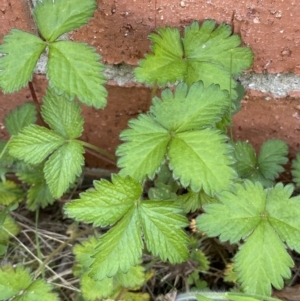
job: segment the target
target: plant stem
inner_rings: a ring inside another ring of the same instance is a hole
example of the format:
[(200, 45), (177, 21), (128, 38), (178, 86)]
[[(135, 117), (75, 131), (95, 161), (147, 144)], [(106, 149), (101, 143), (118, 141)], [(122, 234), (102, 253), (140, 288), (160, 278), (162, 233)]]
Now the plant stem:
[(73, 242), (78, 239), (78, 238), (90, 233), (94, 232), (94, 228), (89, 228), (85, 230), (78, 233), (76, 233), (69, 239), (63, 243), (57, 248), (51, 252), (47, 258), (45, 260), (39, 267), (36, 271), (35, 274), (34, 279), (36, 279), (46, 266), (51, 260), (51, 259), (64, 249), (67, 245)]
[(94, 145), (84, 141), (80, 141), (83, 146), (93, 150), (102, 155), (103, 156), (104, 156), (110, 160), (110, 163), (116, 164), (116, 157), (112, 154), (111, 154), (103, 149), (100, 148)]

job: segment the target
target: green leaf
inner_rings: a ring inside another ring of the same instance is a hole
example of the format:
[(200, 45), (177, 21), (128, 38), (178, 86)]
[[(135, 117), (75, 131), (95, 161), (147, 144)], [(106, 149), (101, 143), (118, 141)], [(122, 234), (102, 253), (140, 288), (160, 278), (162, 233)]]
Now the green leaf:
[(167, 130), (154, 120), (151, 116), (142, 114), (138, 119), (132, 120), (129, 123), (130, 129), (123, 131), (120, 136), (120, 139), (126, 142), (126, 143), (120, 145), (117, 150), (117, 155), (121, 157), (118, 161), (118, 166), (122, 169), (120, 173), (122, 175), (129, 175), (140, 182), (147, 176), (152, 180), (164, 159), (165, 155), (170, 138)]
[(182, 208), (185, 213), (194, 212), (199, 209), (204, 205), (210, 203), (214, 203), (218, 200), (209, 196), (202, 190), (200, 190), (200, 191), (196, 193), (192, 191), (190, 191), (184, 194), (177, 197), (175, 201), (178, 205), (182, 207)]
[(41, 298), (46, 301), (57, 301), (59, 300), (56, 294), (49, 291), (53, 288), (50, 285), (39, 279), (34, 281), (30, 275), (29, 270), (25, 269), (19, 264), (15, 269), (11, 266), (6, 266), (0, 270), (0, 300), (6, 300), (10, 298), (15, 297), (13, 300), (16, 301), (25, 301), (40, 300)]
[(137, 265), (142, 255), (143, 244), (141, 238), (141, 229), (138, 211), (132, 208), (118, 223), (100, 238), (100, 241), (94, 256), (95, 259), (91, 265), (91, 271), (89, 275), (94, 279), (101, 280), (106, 277), (112, 277), (120, 270), (125, 273), (128, 272), (131, 267)]
[(140, 211), (141, 220), (143, 229), (145, 242), (149, 251), (151, 251), (153, 255), (158, 256), (164, 261), (169, 260), (172, 264), (182, 262), (188, 259), (188, 250), (186, 246), (188, 239), (186, 233), (183, 232), (181, 228), (188, 226), (188, 220), (181, 214), (181, 209), (171, 201), (145, 201), (141, 203), (139, 211)]
[(267, 179), (273, 180), (278, 177), (280, 173), (284, 171), (284, 169), (281, 165), (288, 163), (288, 146), (285, 141), (277, 139), (271, 139), (273, 140), (268, 140), (264, 142), (260, 150), (258, 158), (258, 166), (261, 174)]
[(178, 133), (193, 129), (198, 129), (205, 126), (209, 126), (221, 120), (222, 116), (229, 105), (229, 98), (227, 93), (223, 91), (216, 85), (212, 85), (205, 89), (202, 82), (197, 82), (188, 89), (186, 83), (180, 83), (173, 94), (170, 89), (165, 89), (161, 95), (161, 100), (157, 97), (153, 99), (153, 105), (150, 109), (156, 120), (165, 128), (172, 132)]
[(271, 286), (272, 285), (277, 289), (282, 289), (284, 283), (282, 277), (287, 278), (291, 278), (291, 273), (290, 269), (294, 264), (292, 259), (286, 250), (285, 246), (269, 222), (265, 220), (260, 223), (259, 227), (257, 227), (241, 248), (235, 258), (235, 269), (238, 273), (239, 279), (245, 292), (252, 294), (258, 294), (270, 296), (272, 291)]
[(48, 71), (47, 75), (49, 79), (51, 87), (61, 94), (65, 94), (69, 98), (78, 97), (80, 101), (89, 106), (93, 106), (98, 109), (106, 107), (106, 100), (107, 92), (103, 85), (106, 81), (102, 73), (104, 66), (99, 62), (100, 56), (96, 53), (94, 48), (81, 43), (77, 43), (69, 41), (58, 41), (49, 45), (49, 50)]
[(21, 107), (17, 107), (8, 114), (5, 119), (5, 126), (10, 135), (17, 135), (21, 129), (22, 129), (27, 126), (36, 122), (37, 118), (37, 113), (35, 105), (31, 102), (25, 102)]
[[(129, 122), (130, 129), (123, 131), (119, 137), (126, 142), (118, 148), (117, 154), (120, 158), (117, 165), (122, 168), (120, 174), (129, 175), (139, 181), (143, 181), (147, 175), (151, 180), (166, 157), (170, 160), (170, 167), (175, 179), (180, 179), (182, 185), (187, 186), (191, 183), (192, 189), (198, 192), (203, 185), (206, 194), (211, 194), (220, 189), (227, 188), (231, 180), (235, 177), (235, 173), (229, 165), (233, 163), (229, 153), (232, 149), (226, 142), (226, 138), (217, 131), (210, 128), (221, 118), (229, 102), (226, 94), (214, 85), (204, 90), (202, 83), (198, 82), (192, 85), (190, 89), (183, 83), (178, 86), (174, 94), (168, 89), (162, 92), (162, 101), (156, 97), (148, 115), (140, 115), (138, 119)], [(181, 158), (190, 158), (185, 161)], [(205, 125), (210, 129), (204, 129)]]
[(299, 152), (294, 160), (293, 159), (292, 166), (292, 172), (293, 180), (296, 184), (296, 185), (299, 189), (300, 185), (300, 154)]
[(280, 172), (284, 171), (282, 165), (287, 163), (288, 148), (287, 144), (283, 141), (278, 139), (274, 139), (265, 141), (262, 146), (259, 154), (257, 159), (256, 156), (255, 151), (251, 145), (246, 142), (239, 141), (234, 144), (235, 151), (234, 152), (234, 157), (236, 158), (235, 167), (239, 175), (243, 179), (249, 179), (253, 181), (258, 181), (262, 183), (264, 187), (269, 187), (273, 185), (276, 177), (278, 177)]
[(219, 194), (220, 203), (216, 204), (209, 204), (204, 207), (206, 213), (197, 218), (197, 225), (200, 230), (205, 232), (210, 236), (220, 236), (220, 240), (224, 241), (228, 240), (232, 243), (238, 242), (240, 239), (244, 239), (245, 243), (241, 247), (235, 258), (235, 269), (238, 274), (238, 279), (242, 283), (242, 287), (246, 293), (264, 295), (268, 296), (271, 292), (271, 285), (278, 289), (282, 288), (283, 284), (282, 277), (286, 278), (290, 277), (290, 272), (289, 268), (293, 266), (293, 260), (287, 252), (285, 248), (285, 243), (292, 249), (300, 252), (300, 221), (298, 217), (300, 213), (300, 197), (290, 198), (293, 192), (293, 187), (290, 185), (284, 187), (282, 184), (277, 184), (274, 188), (264, 189), (259, 182), (253, 183), (246, 180), (244, 184), (235, 184), (230, 191), (225, 191)]
[(83, 158), (84, 149), (80, 141), (71, 141), (59, 147), (49, 158), (45, 164), (44, 171), (46, 182), (49, 187), (51, 194), (56, 198), (61, 197), (66, 190), (76, 181), (76, 177), (80, 176), (84, 162), (84, 156)]
[(4, 37), (4, 44), (0, 45), (0, 53), (4, 54), (4, 56), (0, 57), (0, 86), (4, 93), (11, 93), (18, 90), (26, 85), (31, 78), (38, 59), (46, 47), (46, 44), (39, 38), (31, 34), (13, 28), (10, 33)]
[(57, 38), (63, 34), (78, 28), (87, 23), (88, 19), (94, 16), (93, 15), (94, 10), (97, 8), (95, 0), (87, 0), (83, 1), (79, 0), (54, 0), (56, 1), (48, 0), (43, 0), (42, 2), (38, 1), (34, 10), (33, 14), (39, 30), (41, 34), (48, 42), (54, 42)]
[(0, 182), (0, 204), (3, 205), (7, 206), (14, 203), (22, 201), (24, 196), (23, 193), (22, 189), (14, 182), (10, 181), (6, 181), (4, 182)]
[(118, 175), (112, 175), (112, 183), (105, 180), (95, 181), (94, 184), (95, 189), (91, 189), (81, 194), (80, 195), (80, 199), (73, 201), (65, 205), (65, 211), (71, 218), (88, 223), (93, 223), (94, 227), (99, 226), (105, 227), (113, 224), (126, 215), (133, 206), (135, 202), (139, 200), (142, 193), (142, 189), (141, 185), (137, 183), (129, 177), (123, 178)]
[(40, 182), (38, 182), (30, 187), (27, 193), (27, 198), (26, 205), (27, 203), (27, 208), (32, 211), (36, 211), (39, 207), (44, 208), (54, 203), (55, 199), (52, 195), (49, 188), (44, 179), (43, 177)]
[(143, 285), (146, 279), (145, 278), (145, 271), (144, 267), (137, 265), (139, 266), (135, 266), (131, 267), (127, 273), (123, 273), (120, 271), (116, 274), (115, 279), (116, 277), (116, 282), (123, 287), (127, 288), (131, 288), (133, 289), (137, 287), (139, 287)]
[(54, 91), (48, 88), (43, 100), (44, 104), (42, 107), (42, 116), (44, 120), (51, 128), (54, 131), (67, 139), (75, 139), (81, 136), (83, 129), (84, 118), (81, 115), (81, 110), (79, 105), (75, 101), (71, 102), (61, 95), (62, 96), (57, 95)]
[(32, 279), (28, 271), (24, 269), (21, 265), (17, 265), (16, 269), (15, 269), (11, 266), (5, 266), (0, 269), (0, 300), (6, 300), (16, 295), (27, 288), (31, 283)]
[(240, 74), (242, 70), (247, 69), (251, 66), (253, 59), (253, 54), (250, 48), (244, 47), (239, 47), (241, 41), (240, 37), (236, 35), (232, 35), (231, 27), (223, 23), (216, 28), (215, 20), (206, 20), (200, 27), (198, 22), (194, 22), (185, 28), (184, 38), (180, 37), (179, 30), (167, 27), (158, 29), (158, 34), (151, 34), (149, 37), (152, 42), (151, 49), (154, 52), (146, 55), (144, 60), (140, 60), (139, 67), (135, 70), (136, 80), (149, 84), (158, 83), (160, 86), (168, 83), (173, 83), (178, 80), (187, 82), (190, 85), (195, 82), (200, 80), (204, 82), (204, 86), (207, 87), (214, 83), (220, 85), (221, 89), (231, 90), (231, 96), (234, 100), (238, 96), (235, 89), (237, 85), (235, 80), (231, 76)]
[[(213, 129), (203, 129), (203, 130), (187, 132), (176, 134), (170, 143), (169, 146), (168, 156), (170, 161), (169, 165), (173, 173), (173, 178), (180, 180), (183, 187), (190, 187), (194, 192), (198, 192), (202, 189), (207, 195), (212, 196), (218, 191), (225, 189), (227, 189), (232, 180), (235, 178), (235, 172), (230, 166), (233, 161), (230, 155), (231, 147), (225, 143), (226, 137), (222, 135), (217, 131)], [(183, 160), (183, 158), (188, 158), (188, 160)]]
[(54, 151), (58, 148), (65, 143), (65, 139), (59, 135), (50, 130), (40, 126), (36, 125), (30, 125), (20, 131), (18, 135), (13, 137), (9, 145), (9, 151), (12, 156), (21, 160), (23, 160), (27, 163), (32, 164), (39, 164), (44, 160)]
[[(12, 235), (16, 236), (20, 231), (20, 228), (13, 218), (8, 214), (6, 214), (3, 224), (1, 224), (0, 229), (0, 243), (6, 243)], [(0, 211), (2, 215), (3, 211)]]

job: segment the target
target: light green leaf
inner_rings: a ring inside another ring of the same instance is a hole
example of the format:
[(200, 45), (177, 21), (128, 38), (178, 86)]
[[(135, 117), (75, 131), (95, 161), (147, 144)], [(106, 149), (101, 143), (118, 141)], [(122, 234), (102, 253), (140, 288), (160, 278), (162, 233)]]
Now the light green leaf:
[(153, 50), (153, 54), (146, 54), (144, 59), (139, 62), (140, 67), (135, 69), (135, 75), (138, 81), (147, 83), (152, 85), (155, 81), (160, 86), (164, 85), (168, 82), (173, 83), (183, 76), (186, 72), (187, 67), (185, 62), (182, 58), (184, 54), (180, 34), (177, 29), (168, 27), (157, 29), (158, 34), (151, 33), (148, 38), (152, 41), (151, 50)]
[(14, 203), (22, 201), (24, 196), (22, 189), (14, 182), (12, 181), (8, 181), (8, 180), (4, 182), (0, 182), (0, 204), (3, 205), (7, 206)]
[(96, 250), (95, 259), (91, 265), (91, 271), (88, 275), (95, 279), (101, 280), (107, 277), (112, 277), (120, 270), (125, 273), (128, 272), (131, 267), (137, 265), (141, 259), (143, 244), (141, 238), (141, 227), (138, 214), (138, 211), (132, 208), (118, 223), (100, 238), (99, 244)]
[(282, 277), (286, 278), (290, 277), (290, 272), (289, 268), (293, 266), (293, 260), (286, 251), (284, 241), (291, 248), (300, 251), (300, 223), (299, 219), (300, 209), (300, 197), (289, 198), (293, 192), (292, 184), (284, 187), (281, 183), (272, 188), (263, 189), (263, 185), (258, 182), (254, 183), (246, 180), (244, 184), (235, 184), (230, 191), (226, 191), (218, 194), (220, 200), (220, 204), (211, 204), (204, 206), (206, 213), (197, 218), (197, 225), (200, 230), (205, 232), (210, 236), (220, 236), (221, 241), (229, 240), (232, 244), (244, 238), (245, 242), (240, 249), (235, 258), (235, 269), (238, 274), (238, 279), (242, 284), (243, 290), (247, 293), (251, 294), (270, 295), (271, 291), (271, 285), (278, 289), (282, 289), (283, 283)]
[(151, 116), (142, 114), (138, 119), (132, 120), (128, 123), (131, 129), (126, 130), (121, 133), (120, 138), (127, 143), (125, 143), (120, 145), (117, 150), (117, 155), (121, 157), (118, 161), (118, 166), (122, 169), (120, 173), (122, 175), (129, 175), (139, 181), (143, 181), (146, 176), (152, 179), (159, 168), (164, 159), (169, 141), (171, 140), (167, 130), (154, 120)]
[(253, 294), (259, 294), (269, 296), (271, 295), (271, 284), (277, 289), (282, 289), (284, 283), (282, 277), (286, 278), (290, 278), (291, 274), (290, 268), (294, 265), (293, 260), (287, 252), (284, 245), (275, 231), (267, 220), (263, 220), (240, 249), (235, 258), (235, 270), (236, 270), (243, 289), (246, 293)]
[(132, 209), (134, 205), (140, 198), (142, 193), (142, 186), (129, 177), (123, 178), (118, 175), (112, 175), (112, 183), (105, 180), (95, 181), (94, 184), (95, 189), (86, 191), (80, 195), (80, 199), (71, 202), (65, 205), (65, 211), (71, 218), (88, 223), (92, 223), (96, 226), (102, 226), (104, 227), (115, 223)]
[(13, 301), (36, 301), (41, 300), (41, 296), (43, 301), (59, 301), (57, 294), (51, 292), (52, 286), (44, 281), (44, 280), (39, 279), (32, 282), (30, 286), (25, 289), (27, 290), (23, 292), (22, 295), (18, 296), (13, 299)]
[(187, 235), (180, 229), (188, 225), (188, 220), (181, 214), (181, 209), (171, 201), (145, 201), (140, 204), (139, 212), (144, 234), (144, 239), (148, 249), (153, 255), (158, 256), (164, 261), (168, 260), (173, 264), (182, 262), (188, 259), (188, 250), (186, 246), (188, 239)]
[(75, 139), (81, 136), (83, 129), (84, 118), (81, 115), (81, 110), (79, 105), (74, 101), (68, 101), (65, 97), (57, 95), (54, 91), (48, 88), (43, 100), (44, 104), (42, 107), (42, 116), (44, 120), (55, 132), (68, 139)]
[(38, 59), (46, 47), (46, 44), (39, 38), (31, 34), (13, 28), (10, 33), (3, 38), (4, 44), (0, 45), (0, 53), (5, 55), (0, 58), (0, 86), (4, 93), (11, 93), (18, 90), (26, 85), (31, 78)]
[(131, 267), (127, 273), (124, 273), (120, 271), (116, 274), (115, 279), (116, 277), (116, 282), (123, 287), (127, 288), (131, 288), (133, 289), (137, 287), (139, 287), (143, 285), (146, 279), (145, 278), (145, 271), (144, 267), (137, 265), (139, 266), (135, 266)]
[(296, 184), (297, 187), (300, 187), (300, 154), (299, 152), (294, 160), (293, 159), (292, 166), (292, 172), (293, 180)]
[(51, 194), (56, 198), (61, 197), (66, 190), (76, 181), (76, 177), (80, 176), (84, 162), (84, 156), (83, 158), (84, 149), (80, 141), (71, 141), (59, 147), (49, 158), (45, 164), (44, 171), (46, 182), (49, 187)]
[[(0, 225), (0, 243), (6, 243), (12, 235), (16, 236), (20, 231), (20, 228), (13, 218), (8, 214), (6, 214), (6, 216), (2, 225)], [(0, 211), (2, 215), (3, 211)], [(1, 284), (1, 280), (0, 282)]]
[(16, 269), (9, 265), (10, 266), (5, 266), (0, 269), (0, 300), (7, 300), (12, 297), (18, 294), (23, 290), (24, 290), (31, 284), (32, 280), (28, 270), (25, 270), (21, 265), (17, 265)]
[(21, 129), (22, 129), (27, 126), (36, 122), (37, 117), (37, 113), (35, 105), (31, 102), (27, 102), (22, 105), (23, 106), (17, 107), (8, 114), (5, 119), (5, 126), (10, 135), (17, 135)]
[(33, 12), (34, 17), (41, 35), (49, 42), (53, 42), (60, 36), (63, 34), (78, 28), (87, 23), (88, 19), (94, 16), (93, 15), (94, 10), (97, 8), (95, 0), (87, 0), (83, 1), (79, 0), (43, 0), (37, 2), (36, 6)]
[(62, 93), (69, 98), (78, 97), (80, 101), (89, 106), (93, 106), (98, 109), (106, 107), (106, 100), (107, 92), (103, 85), (106, 81), (102, 73), (104, 66), (99, 62), (100, 56), (95, 51), (95, 49), (82, 43), (77, 43), (69, 41), (58, 41), (49, 45), (48, 76), (50, 82), (50, 86), (60, 93)]
[(178, 205), (182, 207), (182, 208), (185, 213), (194, 212), (199, 209), (205, 204), (218, 202), (217, 199), (213, 198), (209, 196), (202, 190), (200, 190), (200, 191), (196, 193), (192, 191), (187, 192), (187, 193), (178, 196), (175, 201)]
[(190, 85), (195, 82), (200, 80), (204, 82), (204, 86), (207, 87), (214, 83), (220, 85), (221, 89), (231, 90), (231, 96), (234, 100), (238, 95), (235, 89), (237, 85), (232, 76), (240, 74), (242, 70), (250, 68), (253, 58), (253, 54), (250, 48), (244, 47), (239, 47), (241, 40), (239, 36), (233, 35), (229, 25), (222, 24), (217, 27), (215, 21), (211, 20), (206, 20), (200, 27), (198, 22), (194, 22), (185, 28), (184, 38), (180, 37), (179, 30), (167, 27), (158, 29), (158, 34), (151, 34), (149, 37), (152, 42), (151, 48), (153, 53), (146, 55), (145, 59), (140, 61), (139, 66), (135, 71), (137, 80), (149, 84), (158, 83), (160, 86), (168, 83), (173, 83), (177, 80), (184, 81)]
[(155, 116), (156, 121), (160, 123), (165, 128), (172, 132), (176, 132), (177, 133), (189, 130), (201, 128), (205, 126), (209, 126), (221, 120), (221, 118), (225, 111), (229, 106), (229, 101), (228, 94), (217, 86), (213, 84), (205, 90), (202, 82), (197, 82), (188, 89), (188, 86), (184, 83), (180, 83), (173, 94), (169, 88), (163, 91), (160, 99), (156, 97), (153, 101), (153, 105), (150, 109), (151, 113)]
[(20, 131), (18, 135), (13, 137), (9, 145), (9, 151), (12, 156), (21, 160), (23, 160), (27, 163), (32, 164), (39, 164), (44, 160), (55, 150), (65, 143), (65, 139), (64, 138), (50, 130), (40, 126), (36, 125), (30, 125)]
[(288, 146), (285, 141), (277, 139), (271, 139), (273, 140), (268, 140), (264, 142), (260, 150), (258, 158), (258, 165), (260, 173), (267, 179), (273, 180), (278, 177), (280, 173), (284, 171), (282, 165), (288, 162), (287, 154), (288, 156)]
[[(227, 189), (230, 183), (236, 176), (234, 171), (230, 166), (233, 162), (230, 155), (231, 147), (225, 143), (226, 137), (222, 135), (217, 131), (213, 129), (204, 129), (202, 130), (180, 133), (175, 135), (169, 145), (168, 157), (170, 161), (169, 165), (173, 173), (173, 177), (180, 180), (181, 184), (185, 187), (190, 187), (195, 193), (203, 189), (205, 193), (212, 197), (219, 190)], [(188, 160), (183, 160), (183, 158), (188, 158)]]

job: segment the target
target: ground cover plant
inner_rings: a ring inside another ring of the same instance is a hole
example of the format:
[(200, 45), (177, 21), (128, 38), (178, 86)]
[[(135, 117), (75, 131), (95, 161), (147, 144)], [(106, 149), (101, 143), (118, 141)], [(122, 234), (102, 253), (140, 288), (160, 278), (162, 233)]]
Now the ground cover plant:
[[(37, 2), (33, 14), (40, 37), (15, 29), (11, 30), (0, 47), (0, 86), (3, 92), (11, 93), (30, 83), (38, 58), (46, 50), (48, 55), (47, 74), (49, 84), (41, 107), (36, 103), (26, 103), (10, 112), (4, 121), (11, 138), (1, 142), (0, 169), (1, 182), (0, 187), (0, 254), (2, 258), (0, 273), (0, 300), (145, 300), (165, 298), (156, 296), (177, 287), (180, 292), (168, 296), (169, 300), (227, 300), (237, 301), (279, 300), (271, 296), (272, 287), (279, 290), (296, 279), (298, 274), (293, 270), (295, 254), (300, 251), (300, 198), (293, 195), (293, 184), (284, 185), (275, 181), (287, 163), (288, 147), (285, 142), (277, 139), (265, 141), (258, 155), (248, 142), (234, 140), (231, 133), (232, 117), (240, 108), (243, 90), (236, 78), (252, 64), (253, 54), (250, 48), (241, 46), (241, 40), (226, 23), (218, 25), (212, 20), (192, 23), (181, 32), (176, 28), (160, 28), (150, 35), (151, 49), (135, 70), (136, 81), (153, 86), (154, 96), (149, 112), (129, 121), (127, 129), (120, 134), (121, 143), (116, 152), (119, 173), (95, 180), (89, 189), (85, 189), (84, 154), (86, 147), (94, 150), (114, 161), (114, 156), (80, 139), (84, 124), (80, 104), (102, 109), (106, 106), (105, 78), (102, 74), (104, 67), (94, 49), (89, 45), (58, 39), (61, 35), (84, 25), (93, 15), (96, 5), (94, 0), (45, 0)], [(54, 208), (72, 224), (61, 226), (70, 236), (41, 231), (39, 217), (48, 208)], [(55, 266), (62, 250), (72, 245), (74, 258), (70, 254), (69, 262)], [(293, 175), (296, 185), (300, 186), (300, 156), (293, 162)], [(34, 247), (34, 251), (19, 238), (22, 232)], [(36, 219), (31, 228), (27, 225), (30, 216)], [(214, 289), (225, 287), (227, 291), (219, 292)], [(32, 237), (23, 229), (32, 230)], [(154, 95), (158, 87), (162, 92)]]

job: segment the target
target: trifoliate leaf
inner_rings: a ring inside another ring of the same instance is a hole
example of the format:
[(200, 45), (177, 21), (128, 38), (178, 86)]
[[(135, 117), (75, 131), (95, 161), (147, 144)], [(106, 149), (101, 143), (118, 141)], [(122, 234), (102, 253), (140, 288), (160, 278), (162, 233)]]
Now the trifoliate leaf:
[(45, 164), (44, 171), (46, 182), (49, 187), (51, 194), (56, 198), (61, 197), (66, 190), (76, 181), (76, 177), (80, 176), (84, 162), (84, 156), (83, 158), (84, 149), (82, 145), (79, 141), (71, 141), (59, 147), (49, 158)]
[(48, 71), (47, 75), (50, 81), (50, 86), (60, 93), (62, 93), (69, 98), (78, 97), (80, 101), (89, 106), (93, 106), (98, 109), (106, 107), (106, 100), (107, 92), (103, 85), (106, 81), (102, 73), (104, 66), (99, 62), (100, 56), (95, 51), (95, 49), (82, 43), (77, 43), (69, 41), (58, 41), (49, 45), (49, 50)]
[(293, 159), (292, 166), (292, 170), (293, 180), (296, 184), (297, 187), (300, 187), (300, 153), (298, 153), (295, 159), (294, 161)]
[(194, 212), (199, 209), (205, 204), (218, 202), (217, 199), (213, 198), (209, 196), (202, 190), (200, 190), (200, 191), (196, 193), (192, 191), (190, 191), (182, 195), (180, 195), (176, 198), (175, 202), (182, 208), (185, 213)]
[(78, 28), (87, 23), (88, 19), (94, 16), (93, 15), (94, 10), (97, 8), (95, 0), (87, 0), (83, 1), (79, 0), (71, 0), (73, 1), (65, 0), (45, 0), (41, 1), (37, 1), (33, 14), (39, 30), (41, 34), (48, 42), (54, 42), (57, 38), (63, 34)]
[(7, 300), (12, 297), (18, 294), (23, 290), (24, 290), (31, 284), (32, 280), (28, 270), (25, 270), (22, 266), (18, 265), (15, 270), (12, 266), (5, 266), (4, 268), (0, 269), (0, 300)]
[(282, 277), (290, 277), (290, 272), (289, 268), (293, 265), (293, 261), (285, 249), (285, 243), (292, 249), (300, 252), (300, 221), (298, 217), (300, 213), (300, 201), (299, 197), (290, 198), (294, 188), (290, 185), (284, 187), (281, 183), (272, 188), (266, 189), (259, 182), (253, 183), (246, 180), (244, 184), (235, 184), (230, 191), (221, 192), (218, 195), (220, 203), (216, 204), (209, 204), (204, 207), (206, 213), (197, 218), (197, 225), (200, 230), (205, 232), (210, 236), (220, 236), (220, 240), (223, 241), (229, 240), (232, 244), (244, 238), (245, 242), (240, 249), (235, 258), (235, 269), (246, 293), (266, 295), (270, 294), (272, 285), (279, 289), (283, 287), (283, 282)]
[(46, 44), (39, 38), (31, 34), (13, 28), (10, 33), (4, 37), (4, 44), (0, 45), (0, 53), (5, 55), (0, 58), (0, 86), (4, 93), (11, 93), (18, 90), (30, 81), (38, 59), (46, 47)]
[(65, 97), (57, 95), (54, 91), (48, 88), (46, 94), (43, 99), (44, 103), (42, 107), (42, 116), (45, 122), (50, 126), (52, 130), (64, 137), (68, 139), (75, 139), (81, 136), (83, 129), (83, 125), (84, 121), (81, 115), (81, 110), (79, 105), (74, 101), (68, 101)]
[(229, 101), (228, 94), (220, 89), (217, 85), (212, 85), (205, 89), (202, 82), (197, 82), (188, 89), (187, 85), (184, 83), (179, 84), (173, 94), (170, 89), (166, 89), (162, 92), (161, 99), (156, 97), (153, 101), (153, 105), (150, 109), (158, 122), (165, 128), (172, 132), (178, 133), (193, 129), (198, 129), (205, 126), (209, 126), (221, 120), (222, 115), (229, 106)]
[(170, 138), (168, 131), (153, 119), (152, 116), (141, 114), (138, 119), (132, 120), (128, 123), (131, 129), (126, 130), (121, 133), (120, 138), (127, 143), (125, 143), (120, 145), (117, 150), (117, 155), (121, 157), (118, 161), (118, 167), (123, 168), (119, 174), (128, 175), (141, 182), (147, 175), (151, 180), (159, 168), (164, 159)]
[[(201, 130), (180, 133), (175, 135), (169, 145), (168, 155), (170, 162), (170, 167), (173, 172), (173, 177), (181, 182), (182, 186), (191, 188), (195, 192), (202, 190), (211, 197), (218, 191), (228, 188), (230, 183), (235, 177), (235, 172), (230, 166), (233, 162), (230, 155), (231, 147), (225, 143), (226, 137), (222, 135), (217, 131), (213, 129), (205, 129)], [(188, 158), (188, 160), (183, 160), (183, 158)]]
[(22, 201), (23, 197), (24, 197), (22, 189), (14, 182), (10, 181), (6, 181), (4, 182), (0, 182), (0, 204), (3, 205), (7, 206), (14, 203)]
[[(6, 214), (3, 224), (0, 225), (0, 243), (6, 243), (12, 235), (16, 236), (20, 231), (20, 228), (13, 218), (8, 214)], [(3, 212), (0, 211), (0, 214), (4, 213)], [(0, 282), (1, 284), (1, 280)]]
[(172, 263), (179, 263), (188, 259), (188, 250), (186, 246), (188, 240), (187, 235), (180, 229), (188, 225), (188, 220), (181, 214), (181, 209), (171, 201), (143, 201), (140, 206), (140, 212), (145, 242), (149, 251), (151, 251), (153, 255), (158, 256), (164, 261), (168, 260)]
[(9, 145), (9, 151), (12, 156), (21, 160), (23, 160), (27, 163), (32, 164), (39, 164), (44, 160), (55, 150), (65, 143), (65, 139), (59, 135), (48, 129), (37, 125), (30, 125), (20, 131), (18, 135), (13, 137)]
[(195, 82), (200, 80), (204, 82), (204, 86), (207, 87), (214, 83), (220, 85), (221, 89), (231, 90), (230, 94), (233, 99), (237, 98), (237, 93), (235, 89), (237, 85), (232, 75), (240, 74), (242, 70), (250, 68), (253, 58), (253, 54), (250, 48), (240, 47), (241, 41), (240, 37), (236, 35), (232, 35), (231, 27), (223, 23), (216, 28), (215, 20), (207, 20), (200, 27), (198, 22), (194, 22), (185, 28), (184, 38), (180, 37), (179, 30), (167, 27), (158, 29), (158, 34), (151, 34), (149, 37), (152, 42), (151, 48), (153, 53), (147, 54), (144, 60), (140, 61), (140, 66), (135, 70), (135, 74), (138, 81), (152, 84), (156, 82), (160, 85), (164, 85), (168, 83), (173, 83), (178, 80), (186, 82), (190, 85)]
[(118, 223), (105, 234), (101, 238), (94, 257), (95, 259), (91, 265), (91, 271), (88, 275), (95, 279), (101, 280), (107, 277), (112, 277), (120, 270), (125, 273), (128, 272), (131, 267), (137, 265), (142, 255), (142, 251), (143, 245), (141, 237), (141, 228), (138, 211), (132, 208)]
[(287, 163), (288, 148), (287, 144), (283, 141), (278, 139), (273, 139), (265, 141), (262, 146), (259, 154), (257, 158), (255, 151), (251, 145), (243, 141), (239, 141), (234, 144), (235, 151), (234, 152), (234, 156), (236, 160), (235, 165), (234, 165), (237, 171), (239, 176), (243, 179), (249, 179), (253, 181), (257, 181), (261, 182), (264, 187), (269, 187), (273, 185), (276, 177), (278, 177), (280, 172), (284, 171), (282, 165)]
[[(129, 122), (130, 129), (123, 131), (119, 137), (126, 142), (118, 148), (117, 155), (121, 157), (118, 161), (118, 166), (122, 168), (121, 174), (129, 175), (139, 181), (143, 181), (147, 175), (151, 180), (166, 157), (170, 159), (170, 167), (173, 171), (174, 179), (180, 179), (182, 185), (187, 186), (191, 184), (193, 190), (199, 191), (202, 186), (207, 194), (212, 194), (218, 190), (226, 188), (235, 176), (235, 172), (229, 165), (233, 163), (229, 155), (231, 147), (226, 144), (226, 138), (217, 131), (211, 128), (214, 124), (222, 115), (228, 104), (226, 93), (222, 92), (217, 86), (212, 86), (204, 90), (202, 83), (194, 83), (188, 91), (186, 84), (182, 83), (177, 88), (174, 95), (168, 89), (162, 92), (162, 101), (155, 97), (150, 115), (140, 115), (138, 119)], [(206, 98), (210, 101), (210, 105), (206, 102)], [(204, 126), (211, 127), (204, 130)], [(213, 101), (215, 96), (218, 102)], [(190, 158), (185, 161), (181, 158)], [(202, 110), (206, 113), (201, 114)]]
[(284, 283), (282, 278), (290, 278), (291, 274), (290, 268), (294, 265), (293, 260), (287, 252), (285, 246), (274, 229), (267, 220), (263, 220), (260, 224), (254, 231), (243, 246), (240, 249), (235, 258), (235, 270), (237, 271), (239, 279), (245, 292), (252, 294), (259, 294), (269, 296), (271, 295), (271, 284), (277, 289), (282, 289)]
[(25, 269), (20, 265), (18, 265), (15, 270), (12, 266), (6, 266), (0, 270), (0, 300), (6, 300), (10, 298), (15, 297), (13, 300), (18, 301), (25, 301), (40, 300), (41, 298), (46, 301), (57, 301), (59, 300), (56, 294), (51, 292), (52, 287), (44, 281), (40, 279), (33, 281), (32, 276), (30, 276), (29, 270)]
[(112, 175), (112, 183), (105, 180), (98, 181), (94, 181), (95, 190), (89, 190), (81, 194), (79, 199), (71, 202), (65, 205), (65, 211), (71, 218), (88, 223), (93, 223), (94, 226), (100, 226), (104, 227), (116, 223), (121, 218), (128, 213), (128, 212), (140, 198), (142, 193), (142, 189), (141, 185), (137, 183), (129, 177), (123, 178), (118, 175)]
[(37, 113), (36, 108), (34, 104), (30, 102), (25, 102), (21, 107), (17, 107), (8, 114), (5, 119), (5, 126), (10, 135), (17, 135), (21, 129), (22, 129), (27, 126), (36, 122), (37, 117)]

